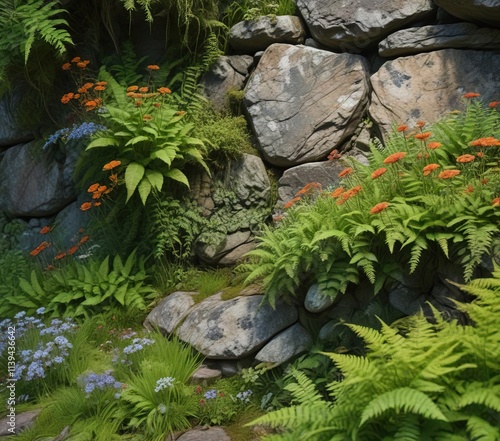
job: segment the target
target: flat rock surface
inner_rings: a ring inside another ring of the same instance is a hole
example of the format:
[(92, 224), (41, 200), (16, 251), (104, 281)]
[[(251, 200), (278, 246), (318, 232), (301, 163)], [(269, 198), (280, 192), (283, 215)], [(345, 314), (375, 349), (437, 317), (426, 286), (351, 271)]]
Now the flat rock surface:
[(497, 0), (434, 0), (435, 3), (452, 15), (461, 19), (468, 21), (472, 21), (481, 22), (495, 26), (500, 27), (500, 2)]

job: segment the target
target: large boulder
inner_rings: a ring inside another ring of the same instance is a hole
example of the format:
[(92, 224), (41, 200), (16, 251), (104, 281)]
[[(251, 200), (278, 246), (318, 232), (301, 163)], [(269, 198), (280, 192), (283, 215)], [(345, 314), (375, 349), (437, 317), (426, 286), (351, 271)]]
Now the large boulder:
[(149, 313), (145, 320), (144, 324), (147, 329), (151, 330), (156, 328), (167, 335), (173, 332), (187, 315), (190, 310), (195, 304), (193, 296), (197, 293), (179, 291), (170, 294), (159, 302), (157, 306)]
[(464, 109), (465, 105), (464, 93), (471, 92), (480, 93), (482, 99), (486, 102), (498, 99), (498, 85), (500, 81), (500, 54), (492, 52), (466, 50), (447, 49), (438, 51), (399, 58), (385, 63), (371, 78), (373, 88), (372, 103), (369, 110), (372, 117), (383, 135), (389, 132), (393, 124), (405, 123), (412, 126), (419, 120), (433, 122), (441, 118), (451, 111)]
[(257, 351), (274, 336), (297, 321), (298, 313), (295, 307), (279, 301), (275, 311), (267, 304), (261, 304), (264, 296), (260, 295), (238, 297), (225, 301), (221, 300), (220, 295), (214, 295), (204, 300), (192, 308), (181, 325), (176, 331), (178, 337), (194, 346), (201, 353), (206, 357), (217, 359), (235, 359), (242, 358)]
[(337, 54), (308, 47), (300, 47), (283, 44), (274, 44), (267, 49), (249, 80), (245, 89), (244, 104), (259, 146), (265, 159), (274, 165), (287, 167), (323, 159), (353, 133), (361, 118), (368, 100), (369, 88), (368, 70), (364, 57), (348, 54)]
[(23, 96), (17, 90), (4, 95), (0, 101), (0, 148), (3, 147), (10, 146), (25, 142), (31, 141), (34, 137), (30, 131), (20, 127), (17, 121), (17, 113)]
[(32, 142), (30, 143), (17, 145), (8, 149), (0, 164), (0, 209), (13, 217), (34, 217), (47, 216), (58, 212), (77, 197), (71, 181), (66, 178), (64, 166), (56, 161), (49, 158)]
[(362, 0), (333, 0), (329, 1), (321, 0), (297, 0), (297, 5), (313, 37), (322, 44), (335, 50), (344, 52), (357, 53), (394, 31), (406, 26), (410, 23), (420, 19), (431, 13), (435, 7), (432, 0), (382, 0), (378, 1)]
[(467, 21), (483, 22), (498, 27), (500, 26), (500, 3), (496, 0), (433, 0), (436, 4), (454, 16)]
[(485, 28), (480, 28), (471, 23), (457, 23), (453, 24), (434, 25), (404, 29), (396, 32), (390, 35), (379, 44), (379, 55), (386, 57), (392, 57), (432, 51), (449, 48), (465, 49), (496, 50), (500, 47), (500, 30)]
[(259, 51), (264, 50), (273, 43), (278, 43), (299, 44), (304, 42), (305, 36), (305, 29), (299, 17), (295, 16), (263, 16), (256, 19), (239, 22), (230, 29), (229, 38), (229, 43), (235, 50), (247, 53), (252, 55)]

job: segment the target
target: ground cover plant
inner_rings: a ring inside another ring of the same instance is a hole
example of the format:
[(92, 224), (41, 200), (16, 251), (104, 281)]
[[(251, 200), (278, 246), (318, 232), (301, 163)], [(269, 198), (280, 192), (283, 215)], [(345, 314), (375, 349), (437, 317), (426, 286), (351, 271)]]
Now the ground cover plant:
[(247, 281), (262, 280), (267, 300), (273, 305), (279, 296), (295, 296), (300, 286), (318, 283), (322, 292), (334, 298), (345, 291), (350, 283), (358, 283), (366, 277), (378, 293), (388, 280), (399, 280), (403, 275), (417, 272), (421, 261), (449, 260), (462, 266), (464, 280), (471, 280), (477, 266), (485, 255), (491, 251), (500, 238), (500, 179), (498, 158), (500, 149), (500, 116), (495, 104), (485, 107), (474, 93), (463, 99), (469, 100), (465, 113), (453, 113), (430, 128), (421, 120), (413, 130), (403, 124), (397, 128), (384, 147), (373, 145), (368, 166), (352, 160), (340, 174), (342, 186), (321, 191), (316, 183), (310, 183), (285, 205), (286, 211), (277, 228), (269, 228), (261, 237), (256, 250), (249, 252), (254, 261), (244, 267), (249, 273)]

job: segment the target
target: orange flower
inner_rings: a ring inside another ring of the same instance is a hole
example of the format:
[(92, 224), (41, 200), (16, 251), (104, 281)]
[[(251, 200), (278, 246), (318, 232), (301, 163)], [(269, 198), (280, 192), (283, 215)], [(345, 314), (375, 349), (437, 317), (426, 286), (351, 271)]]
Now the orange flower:
[(108, 171), (106, 170), (111, 170), (121, 165), (121, 161), (117, 160), (113, 160), (103, 166), (103, 170)]
[(160, 108), (161, 106), (161, 104), (159, 103), (154, 103), (153, 106), (157, 108)]
[(92, 203), (90, 202), (86, 202), (82, 204), (80, 208), (82, 211), (86, 211), (90, 209), (92, 207)]
[(41, 249), (37, 247), (38, 248), (36, 248), (29, 253), (31, 257), (32, 255), (33, 257), (37, 255), (42, 251), (44, 250), (42, 249)]
[(438, 175), (438, 178), (445, 179), (449, 179), (454, 177), (460, 174), (460, 170), (452, 169), (454, 170), (446, 170), (442, 172)]
[(408, 130), (408, 126), (406, 125), (401, 125), (399, 126), (398, 126), (396, 130), (398, 131), (396, 132), (404, 132)]
[(390, 155), (382, 162), (385, 164), (395, 163), (396, 162), (404, 158), (407, 154), (407, 152), (397, 152), (395, 153)]
[(45, 249), (49, 247), (50, 247), (51, 244), (48, 242), (44, 241), (33, 250), (30, 253), (31, 256), (35, 256), (37, 255)]
[(85, 103), (85, 105), (88, 109), (86, 110), (91, 110), (97, 106), (97, 104), (94, 100), (90, 100)]
[(81, 93), (78, 93), (74, 95), (73, 98), (75, 99), (79, 99), (81, 95), (79, 94)]
[(489, 107), (492, 108), (494, 108), (498, 106), (499, 104), (500, 106), (500, 101), (493, 101), (489, 103)]
[(340, 199), (336, 202), (337, 205), (341, 205), (346, 202), (346, 201), (352, 197), (357, 195), (362, 189), (362, 187), (358, 185), (348, 190), (342, 194)]
[(161, 68), (157, 65), (148, 65), (147, 68), (149, 70), (158, 70)]
[(84, 236), (80, 239), (79, 244), (83, 244), (83, 243), (87, 242), (90, 237), (89, 235), (86, 235)]
[(71, 64), (69, 63), (65, 63), (60, 67), (64, 70), (68, 70), (71, 69)]
[(103, 192), (107, 189), (107, 186), (105, 185), (101, 185), (103, 186), (99, 186), (97, 190), (97, 191), (102, 193)]
[(107, 89), (103, 86), (98, 86), (100, 85), (94, 87), (95, 92), (96, 91), (103, 91)]
[(370, 214), (375, 214), (379, 213), (384, 210), (389, 206), (389, 203), (385, 202), (382, 202), (377, 204), (370, 210)]
[(484, 152), (478, 152), (476, 155), (477, 157), (482, 158), (484, 157)]
[(480, 138), (469, 143), (469, 145), (477, 147), (499, 146), (500, 146), (500, 140), (497, 139), (493, 137), (486, 137), (484, 138)]
[(284, 204), (283, 208), (286, 209), (287, 209), (294, 205), (294, 204), (300, 200), (300, 197), (295, 197), (289, 201), (288, 202)]
[(45, 234), (49, 233), (52, 229), (53, 228), (49, 226), (45, 226), (40, 230), (40, 234)]
[(75, 65), (78, 65), (76, 66), (82, 69), (85, 69), (87, 67), (87, 63), (83, 62), (79, 62)]
[(59, 260), (66, 256), (66, 253), (64, 252), (59, 252), (55, 257), (56, 260)]
[(159, 93), (164, 94), (170, 94), (171, 92), (171, 90), (167, 87), (160, 87), (158, 90)]
[(426, 176), (430, 174), (433, 170), (440, 168), (440, 165), (438, 164), (433, 163), (429, 164), (423, 168), (423, 175)]
[(118, 177), (116, 173), (115, 174), (111, 174), (109, 177), (110, 180), (115, 184), (117, 183), (118, 179)]
[(478, 97), (481, 95), (478, 93), (468, 92), (470, 93), (463, 94), (464, 98), (469, 98), (467, 99), (472, 98)]
[(94, 83), (98, 86), (106, 86), (109, 84), (105, 81), (101, 81)]
[(311, 182), (307, 184), (294, 195), (297, 196), (302, 195), (308, 193), (311, 189), (315, 188), (317, 189), (321, 189), (321, 184), (317, 182)]
[(343, 187), (339, 187), (330, 194), (331, 197), (336, 198), (340, 196), (344, 191), (344, 189)]
[(70, 61), (73, 63), (77, 63), (81, 61), (81, 57), (75, 57)]
[(456, 162), (461, 163), (466, 163), (474, 161), (475, 157), (474, 155), (466, 154), (465, 154), (456, 158)]
[(495, 206), (500, 206), (500, 197), (496, 197), (498, 198), (494, 198), (492, 202), (492, 205)]
[(101, 205), (101, 202), (94, 202), (94, 204), (92, 205), (96, 206), (96, 207)]
[(431, 142), (427, 144), (427, 148), (434, 150), (441, 147), (442, 145), (441, 143), (437, 142)]
[(139, 90), (140, 93), (147, 93), (149, 89), (148, 87), (140, 87)]
[(129, 86), (126, 90), (128, 92), (134, 92), (138, 90), (139, 88), (138, 86), (134, 85), (133, 86)]
[(474, 192), (474, 187), (472, 185), (468, 185), (464, 191), (466, 192), (464, 193), (470, 193)]
[(99, 183), (95, 183), (91, 185), (87, 190), (87, 191), (91, 193), (96, 191), (99, 187), (100, 185)]
[(93, 193), (92, 198), (95, 199), (99, 199), (102, 195), (102, 193), (97, 191)]
[(73, 254), (78, 250), (79, 246), (74, 246), (70, 248), (67, 252), (68, 255), (72, 255)]
[(353, 171), (352, 167), (347, 167), (340, 172), (338, 176), (342, 178), (343, 177), (350, 175)]
[(387, 168), (382, 167), (376, 170), (371, 174), (371, 178), (374, 179), (375, 179), (379, 177), (385, 173), (386, 173), (387, 169)]
[(142, 101), (136, 101), (135, 104), (136, 107), (140, 107), (142, 105)]
[(415, 135), (415, 139), (424, 140), (428, 139), (432, 134), (431, 132), (422, 132), (424, 133), (419, 133)]
[(341, 155), (337, 149), (333, 149), (330, 153), (327, 158), (328, 160), (332, 160), (337, 159), (341, 157)]

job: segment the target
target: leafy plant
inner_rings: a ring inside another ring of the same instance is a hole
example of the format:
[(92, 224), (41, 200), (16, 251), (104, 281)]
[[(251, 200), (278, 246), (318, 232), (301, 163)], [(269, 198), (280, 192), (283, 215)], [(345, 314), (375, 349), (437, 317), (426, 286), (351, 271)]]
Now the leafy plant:
[(43, 306), (54, 315), (63, 316), (86, 316), (92, 311), (105, 311), (119, 306), (139, 310), (145, 309), (148, 301), (154, 297), (156, 291), (146, 283), (147, 276), (144, 266), (144, 258), (138, 258), (134, 250), (124, 263), (120, 256), (115, 256), (111, 263), (109, 256), (100, 261), (94, 260), (83, 263), (74, 262), (66, 266), (61, 270), (54, 270), (41, 276), (33, 269), (30, 279), (21, 278), (19, 283), (23, 295), (12, 295), (6, 297), (5, 304), (15, 308), (23, 307), (27, 311), (32, 311)]
[(492, 278), (477, 279), (462, 288), (477, 297), (472, 303), (458, 305), (472, 319), (473, 325), (464, 326), (443, 320), (436, 310), (431, 323), (421, 314), (406, 319), (391, 327), (383, 323), (380, 331), (357, 325), (349, 325), (367, 344), (368, 352), (366, 356), (360, 357), (349, 354), (327, 353), (342, 372), (343, 378), (328, 385), (332, 401), (326, 401), (317, 393), (314, 382), (301, 372), (292, 372), (297, 382), (286, 387), (293, 395), (298, 405), (273, 412), (252, 422), (285, 427), (290, 430), (289, 434), (268, 439), (306, 439), (325, 440), (434, 439), (453, 440), (476, 439), (498, 439), (500, 435), (500, 376), (499, 355), (500, 329), (498, 325), (500, 268), (496, 267)]
[(241, 1), (235, 1), (231, 2), (224, 12), (224, 21), (231, 27), (238, 22), (244, 20), (254, 20), (262, 16), (267, 16), (294, 15), (296, 10), (296, 3), (292, 0), (278, 0), (271, 2), (263, 0), (245, 0)]
[[(284, 205), (285, 213), (279, 227), (265, 229), (256, 250), (249, 252), (254, 262), (244, 267), (249, 271), (248, 282), (262, 278), (266, 291), (267, 300), (274, 305), (277, 297), (286, 293), (293, 297), (301, 284), (318, 283), (324, 293), (333, 297), (345, 292), (350, 283), (358, 283), (365, 278), (373, 285), (375, 293), (379, 292), (388, 280), (400, 279), (403, 274), (416, 272), (421, 261), (429, 259), (450, 260), (462, 265), (464, 280), (470, 280), (477, 266), (499, 238), (500, 179), (497, 171), (500, 140), (492, 137), (462, 140), (459, 153), (444, 138), (443, 143), (433, 140), (431, 131), (423, 132), (423, 121), (416, 130), (407, 134), (408, 127), (402, 125), (387, 142), (384, 149), (372, 148), (368, 166), (351, 160), (339, 176), (343, 179), (341, 187), (325, 191), (315, 199), (308, 197), (316, 183), (309, 183), (290, 201)], [(474, 122), (486, 119), (500, 122), (500, 115), (495, 109), (480, 107), (473, 103), (468, 106), (472, 109), (466, 126), (476, 126), (473, 136), (486, 136)], [(446, 126), (450, 132), (464, 130), (462, 123), (446, 121), (438, 127)]]

